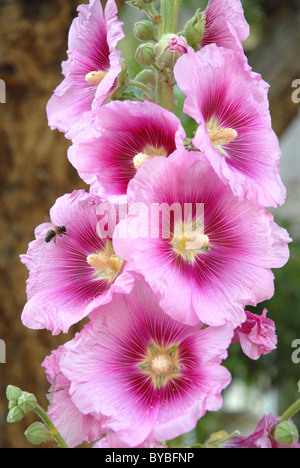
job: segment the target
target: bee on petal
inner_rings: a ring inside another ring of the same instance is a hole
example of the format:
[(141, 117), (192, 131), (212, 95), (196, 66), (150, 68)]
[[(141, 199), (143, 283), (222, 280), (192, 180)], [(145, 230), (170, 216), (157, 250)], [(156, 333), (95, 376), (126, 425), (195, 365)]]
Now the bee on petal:
[(64, 234), (66, 234), (66, 227), (64, 226), (57, 226), (52, 229), (48, 231), (47, 232), (45, 236), (45, 242), (48, 243), (52, 241), (54, 238), (54, 243), (56, 243), (56, 237), (58, 234), (61, 238), (63, 235)]

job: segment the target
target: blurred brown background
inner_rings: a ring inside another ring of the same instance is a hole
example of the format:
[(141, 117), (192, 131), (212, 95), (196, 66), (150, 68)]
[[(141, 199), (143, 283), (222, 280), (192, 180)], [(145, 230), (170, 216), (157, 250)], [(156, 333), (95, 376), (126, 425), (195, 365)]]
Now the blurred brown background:
[[(0, 79), (5, 81), (7, 89), (6, 104), (0, 104), (1, 125), (0, 130), (0, 264), (0, 337), (6, 344), (6, 364), (0, 364), (0, 447), (5, 448), (33, 447), (26, 443), (23, 433), (32, 420), (29, 416), (20, 424), (6, 425), (7, 407), (4, 390), (9, 383), (36, 394), (41, 405), (46, 407), (47, 403), (45, 396), (48, 386), (43, 370), (40, 365), (47, 354), (67, 340), (68, 336), (51, 337), (50, 332), (28, 330), (21, 324), (20, 315), (26, 299), (25, 290), (27, 270), (19, 261), (19, 255), (26, 252), (28, 243), (33, 239), (34, 227), (48, 219), (49, 210), (58, 196), (84, 186), (67, 159), (66, 154), (69, 143), (60, 132), (50, 130), (47, 123), (45, 106), (53, 90), (61, 81), (61, 61), (66, 58), (68, 28), (76, 14), (77, 4), (89, 2), (74, 0), (0, 0)], [(293, 79), (300, 79), (299, 53), (300, 37), (300, 10), (298, 1), (265, 0), (261, 2), (263, 14), (259, 28), (254, 21), (253, 36), (245, 47), (251, 66), (271, 84), (270, 103), (274, 129), (279, 137), (298, 113), (298, 106), (291, 101)], [(188, 19), (193, 13), (196, 1), (183, 0), (184, 13)], [(121, 17), (129, 18), (124, 10), (129, 10), (131, 22), (133, 10), (119, 1)], [(136, 19), (142, 18), (136, 10)]]

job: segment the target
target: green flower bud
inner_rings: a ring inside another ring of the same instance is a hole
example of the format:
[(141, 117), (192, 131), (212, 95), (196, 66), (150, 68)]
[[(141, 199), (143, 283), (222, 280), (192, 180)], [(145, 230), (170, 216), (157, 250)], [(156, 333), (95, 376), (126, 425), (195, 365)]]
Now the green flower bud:
[(18, 406), (23, 412), (25, 414), (33, 410), (34, 410), (37, 405), (37, 401), (35, 396), (32, 394), (24, 391), (18, 399), (18, 403), (17, 401)]
[(8, 414), (7, 418), (7, 422), (10, 423), (15, 423), (19, 422), (23, 419), (24, 415), (23, 411), (17, 406), (11, 408)]
[(187, 43), (184, 38), (175, 34), (168, 33), (162, 36), (161, 40), (155, 45), (155, 52), (159, 60), (162, 64), (168, 68), (172, 69), (179, 57), (186, 53), (188, 49)]
[(6, 396), (10, 404), (17, 405), (17, 401), (18, 399), (21, 395), (23, 393), (21, 389), (17, 387), (10, 385), (8, 385), (6, 391)]
[(193, 18), (188, 21), (185, 26), (183, 32), (186, 39), (189, 45), (199, 50), (199, 46), (204, 36), (205, 27), (206, 21), (206, 17), (204, 13), (203, 14), (199, 8)]
[(150, 66), (155, 62), (156, 58), (156, 56), (154, 50), (154, 44), (150, 42), (146, 42), (148, 43), (141, 44), (138, 48), (136, 52), (136, 60), (141, 64), (145, 66)]
[(156, 43), (156, 30), (154, 25), (151, 21), (147, 20), (143, 20), (143, 21), (136, 22), (134, 26), (134, 34), (137, 39), (141, 41), (155, 41)]
[(157, 81), (155, 72), (151, 71), (153, 70), (146, 69), (142, 71), (134, 78), (134, 81), (137, 81), (144, 84), (154, 90), (156, 86), (156, 81)]
[(294, 443), (298, 441), (299, 437), (298, 429), (297, 428), (294, 423), (287, 421), (283, 421), (277, 425), (274, 434), (274, 438), (278, 445), (290, 446)]
[(35, 445), (38, 445), (51, 439), (51, 435), (48, 429), (43, 423), (39, 422), (34, 422), (36, 423), (31, 424), (25, 432), (25, 435), (28, 441), (29, 442)]

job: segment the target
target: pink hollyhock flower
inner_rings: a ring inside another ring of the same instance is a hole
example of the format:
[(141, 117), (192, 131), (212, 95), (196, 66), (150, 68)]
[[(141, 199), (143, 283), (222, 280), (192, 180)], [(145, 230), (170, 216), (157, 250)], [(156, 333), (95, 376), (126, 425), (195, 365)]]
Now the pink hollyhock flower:
[[(38, 329), (47, 328), (54, 334), (68, 331), (69, 327), (88, 315), (95, 308), (109, 300), (114, 290), (129, 291), (133, 280), (127, 272), (127, 267), (124, 263), (113, 251), (111, 237), (116, 221), (114, 208), (102, 203), (99, 197), (87, 193), (83, 190), (79, 190), (58, 199), (50, 212), (51, 223), (45, 223), (37, 227), (35, 234), (36, 239), (30, 244), (26, 255), (21, 255), (21, 260), (27, 267), (30, 273), (27, 283), (27, 293), (28, 301), (25, 306), (22, 315), (23, 324), (29, 328)], [(65, 232), (51, 239), (55, 226), (64, 227)], [(50, 235), (50, 242), (45, 242)], [(103, 207), (109, 212), (104, 212)], [(109, 230), (105, 227), (109, 224)]]
[(72, 401), (84, 416), (90, 414), (97, 419), (103, 415), (109, 418), (110, 429), (116, 432), (120, 440), (131, 447), (136, 447), (148, 440), (153, 441), (169, 440), (195, 427), (197, 420), (203, 416), (206, 411), (218, 411), (222, 405), (221, 391), (231, 382), (229, 371), (220, 365), (221, 361), (227, 357), (227, 349), (232, 339), (233, 329), (231, 325), (201, 329), (199, 325), (192, 327), (176, 322), (160, 309), (156, 296), (144, 280), (137, 280), (130, 294), (115, 294), (111, 302), (90, 316), (91, 322), (71, 341), (64, 345), (65, 352), (60, 362), (61, 371), (71, 381), (70, 392)]
[(68, 155), (70, 160), (86, 183), (103, 187), (103, 193), (109, 195), (126, 195), (128, 183), (135, 175), (137, 171), (147, 160), (157, 156), (169, 156), (176, 148), (176, 141), (185, 138), (185, 133), (178, 118), (173, 114), (155, 104), (148, 102), (140, 103), (128, 101), (122, 102), (116, 101), (102, 107), (97, 113), (93, 137), (77, 139), (70, 148)]
[[(246, 200), (240, 201), (220, 179), (205, 158), (201, 159), (201, 154), (179, 150), (167, 158), (154, 158), (142, 167), (128, 186), (128, 216), (119, 223), (114, 234), (113, 243), (116, 253), (124, 259), (131, 261), (134, 268), (142, 274), (160, 298), (160, 305), (172, 318), (194, 326), (199, 320), (208, 325), (222, 325), (229, 320), (236, 327), (246, 320), (244, 305), (254, 305), (273, 296), (274, 292), (274, 278), (271, 268), (281, 268), (289, 258), (288, 244), (291, 240), (285, 230), (276, 225), (271, 214), (263, 207), (259, 207)], [(191, 217), (185, 215), (187, 209), (194, 212)]]
[(69, 31), (68, 60), (63, 63), (63, 73), (65, 78), (56, 89), (47, 106), (47, 112), (49, 124), (52, 129), (56, 128), (65, 133), (67, 138), (72, 138), (86, 123), (90, 123), (93, 119), (93, 112), (97, 111), (104, 102), (110, 97), (116, 86), (117, 78), (121, 70), (120, 56), (121, 52), (116, 50), (117, 43), (124, 37), (122, 30), (122, 24), (117, 17), (117, 7), (114, 0), (108, 0), (104, 12), (100, 0), (90, 0), (89, 5), (82, 5), (78, 6), (79, 15), (74, 20)]
[(201, 48), (214, 43), (219, 46), (240, 51), (242, 48), (241, 41), (245, 41), (249, 36), (250, 30), (247, 21), (245, 20), (243, 8), (240, 0), (209, 0), (206, 10), (204, 11), (205, 25), (203, 38), (199, 45), (200, 49)]
[(235, 195), (242, 199), (247, 198), (265, 206), (276, 206), (284, 203), (286, 191), (280, 177), (278, 166), (281, 154), (277, 137), (272, 129), (267, 96), (268, 89), (266, 83), (249, 69), (234, 51), (211, 45), (196, 53), (190, 48), (188, 53), (179, 59), (175, 67), (175, 75), (179, 86), (187, 97), (184, 107), (184, 112), (194, 118), (199, 125), (193, 142), (196, 148), (204, 152), (216, 172), (225, 184), (229, 183)]
[(261, 356), (269, 353), (276, 348), (277, 340), (274, 321), (266, 317), (267, 309), (264, 309), (262, 316), (259, 316), (246, 311), (247, 319), (242, 325), (235, 330), (235, 334), (233, 342), (240, 342), (243, 351), (250, 359), (256, 360)]
[(276, 417), (272, 414), (264, 416), (258, 424), (256, 429), (250, 436), (246, 437), (238, 437), (231, 440), (224, 448), (261, 448), (265, 449), (276, 448), (300, 448), (300, 444), (296, 441), (291, 446), (279, 445), (274, 439), (273, 432), (275, 428), (277, 423), (280, 421), (281, 417)]
[(92, 442), (102, 437), (102, 434), (106, 432), (105, 427), (106, 417), (101, 417), (97, 419), (90, 415), (83, 415), (76, 407), (72, 401), (69, 393), (70, 387), (70, 382), (61, 371), (60, 366), (60, 360), (64, 352), (63, 345), (48, 356), (41, 365), (45, 368), (48, 380), (51, 385), (48, 397), (50, 404), (47, 414), (70, 448), (76, 447), (84, 442)]

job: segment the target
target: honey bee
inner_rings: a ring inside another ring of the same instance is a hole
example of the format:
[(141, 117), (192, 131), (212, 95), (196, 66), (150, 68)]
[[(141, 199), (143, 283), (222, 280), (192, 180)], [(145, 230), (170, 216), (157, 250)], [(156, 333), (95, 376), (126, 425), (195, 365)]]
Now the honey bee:
[(61, 237), (64, 235), (62, 234), (66, 234), (66, 227), (64, 226), (57, 226), (47, 232), (45, 236), (45, 242), (48, 243), (52, 241), (54, 238), (54, 243), (56, 243), (56, 236), (58, 235)]

